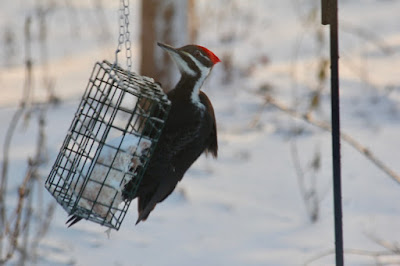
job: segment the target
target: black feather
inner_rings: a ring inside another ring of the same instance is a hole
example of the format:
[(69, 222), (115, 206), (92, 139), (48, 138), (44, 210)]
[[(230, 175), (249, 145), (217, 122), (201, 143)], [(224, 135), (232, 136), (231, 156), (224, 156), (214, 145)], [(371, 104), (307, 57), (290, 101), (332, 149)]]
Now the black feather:
[[(218, 150), (216, 124), (214, 111), (211, 103), (206, 94), (200, 91), (200, 104), (204, 106), (202, 108), (192, 102), (190, 89), (195, 81), (190, 77), (183, 76), (175, 89), (168, 93), (168, 97), (172, 103), (170, 112), (164, 126), (163, 132), (159, 140), (153, 155), (135, 196), (130, 197), (128, 193), (124, 193), (125, 199), (131, 200), (136, 196), (138, 197), (138, 211), (139, 215), (137, 223), (146, 220), (151, 212), (159, 202), (161, 202), (171, 194), (179, 181), (183, 178), (184, 174), (203, 152), (209, 153), (216, 157)], [(128, 183), (125, 189), (132, 189), (132, 184)]]
[(80, 221), (82, 218), (78, 216), (74, 215), (70, 215), (70, 216), (66, 223), (68, 226), (69, 227), (70, 227)]

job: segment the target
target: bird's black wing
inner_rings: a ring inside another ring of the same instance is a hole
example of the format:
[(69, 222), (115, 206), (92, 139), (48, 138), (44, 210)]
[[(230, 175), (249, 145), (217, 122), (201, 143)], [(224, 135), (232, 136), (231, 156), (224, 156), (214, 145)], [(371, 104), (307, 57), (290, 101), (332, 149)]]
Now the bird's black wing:
[[(186, 171), (204, 150), (217, 158), (218, 145), (217, 142), (217, 131), (214, 111), (210, 101), (204, 93), (200, 92), (200, 100), (206, 109), (206, 115), (204, 116), (189, 110), (194, 107), (178, 101), (172, 108), (167, 121), (168, 126), (165, 127), (160, 139), (159, 143), (148, 167), (138, 192), (139, 195), (138, 206), (139, 215), (137, 223), (147, 218), (157, 203), (162, 201), (171, 194), (177, 184), (182, 178)], [(207, 134), (205, 142), (199, 141), (198, 137)], [(170, 99), (174, 99), (174, 94), (172, 90), (168, 95)], [(206, 123), (200, 126), (198, 121), (205, 121), (201, 119), (205, 119)]]
[(209, 99), (206, 94), (201, 91), (200, 92), (200, 100), (201, 102), (206, 108), (207, 113), (210, 115), (211, 119), (212, 126), (212, 130), (210, 134), (206, 149), (205, 150), (206, 154), (211, 153), (214, 158), (217, 158), (218, 152), (217, 128), (214, 110), (212, 105)]

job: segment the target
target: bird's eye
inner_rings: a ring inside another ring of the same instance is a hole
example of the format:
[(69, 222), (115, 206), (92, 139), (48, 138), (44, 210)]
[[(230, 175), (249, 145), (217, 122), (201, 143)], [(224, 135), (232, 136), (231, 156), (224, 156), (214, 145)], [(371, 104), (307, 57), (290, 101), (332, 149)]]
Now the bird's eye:
[(195, 51), (195, 54), (194, 52), (195, 57), (199, 57), (201, 53), (199, 52), (201, 51)]

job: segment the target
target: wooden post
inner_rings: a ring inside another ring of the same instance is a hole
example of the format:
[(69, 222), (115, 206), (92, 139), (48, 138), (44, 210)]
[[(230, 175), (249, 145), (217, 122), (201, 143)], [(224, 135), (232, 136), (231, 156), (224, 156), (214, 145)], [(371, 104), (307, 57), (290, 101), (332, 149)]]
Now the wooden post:
[(178, 77), (178, 70), (169, 57), (168, 54), (157, 46), (157, 42), (161, 42), (180, 47), (188, 43), (189, 39), (189, 11), (193, 11), (192, 5), (195, 3), (191, 0), (142, 0), (141, 37), (141, 58), (140, 71), (142, 75), (151, 77), (162, 84), (163, 89), (167, 92), (174, 87)]

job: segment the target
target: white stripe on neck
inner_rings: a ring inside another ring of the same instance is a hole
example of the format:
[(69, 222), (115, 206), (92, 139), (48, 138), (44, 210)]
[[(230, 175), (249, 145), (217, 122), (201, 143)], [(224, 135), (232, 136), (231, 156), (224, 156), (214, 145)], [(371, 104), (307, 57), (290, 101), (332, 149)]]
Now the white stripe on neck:
[(192, 69), (189, 66), (186, 61), (181, 58), (180, 56), (175, 53), (170, 53), (174, 58), (179, 69), (181, 73), (185, 73), (191, 76), (195, 76), (196, 74), (196, 72)]
[(209, 68), (200, 63), (197, 59), (194, 58), (191, 54), (187, 53), (187, 54), (192, 60), (199, 69), (200, 71), (200, 76), (198, 80), (196, 82), (193, 89), (191, 96), (191, 100), (193, 104), (202, 109), (205, 109), (205, 106), (201, 103), (199, 95), (201, 86), (202, 86), (205, 80), (208, 76), (210, 72), (211, 68)]

